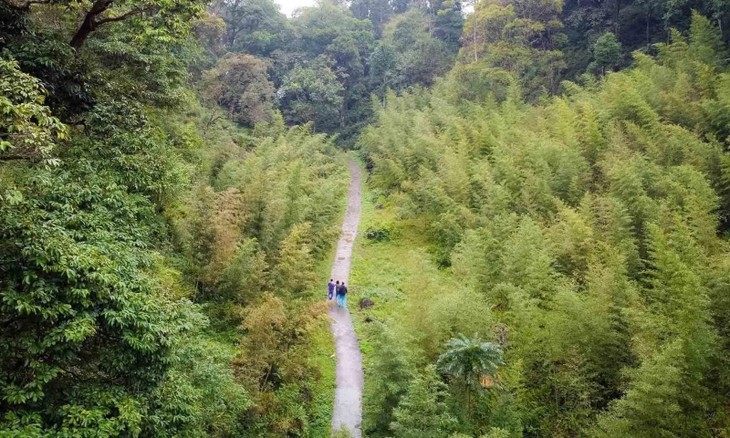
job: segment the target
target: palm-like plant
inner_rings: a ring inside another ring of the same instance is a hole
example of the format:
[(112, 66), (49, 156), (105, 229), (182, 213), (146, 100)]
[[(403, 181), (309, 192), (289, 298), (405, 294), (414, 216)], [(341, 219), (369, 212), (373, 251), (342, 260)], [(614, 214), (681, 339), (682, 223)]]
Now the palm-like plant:
[(499, 366), (504, 364), (501, 349), (495, 344), (481, 340), (479, 336), (475, 334), (471, 339), (460, 333), (457, 337), (453, 338), (446, 343), (447, 350), (437, 359), (437, 366), (440, 371), (459, 380), (465, 386), (468, 410), (471, 414), (471, 390), (479, 385), (480, 378), (485, 375), (490, 376), (494, 374)]

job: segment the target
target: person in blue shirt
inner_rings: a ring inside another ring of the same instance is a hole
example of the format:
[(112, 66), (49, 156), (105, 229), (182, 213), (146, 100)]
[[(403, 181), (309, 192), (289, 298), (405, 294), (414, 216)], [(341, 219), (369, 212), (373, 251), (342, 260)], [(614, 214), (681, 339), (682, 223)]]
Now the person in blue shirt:
[(337, 305), (342, 308), (346, 307), (346, 295), (348, 291), (345, 285), (344, 280), (336, 289), (337, 301)]
[(327, 295), (328, 299), (328, 300), (332, 300), (336, 285), (333, 281), (333, 279), (330, 279), (327, 287), (328, 293)]

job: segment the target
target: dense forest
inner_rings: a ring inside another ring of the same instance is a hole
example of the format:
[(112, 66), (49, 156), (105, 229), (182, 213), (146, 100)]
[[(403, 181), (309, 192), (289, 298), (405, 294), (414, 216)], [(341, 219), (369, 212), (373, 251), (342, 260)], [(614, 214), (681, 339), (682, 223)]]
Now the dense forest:
[(311, 437), (330, 436), (334, 372), (323, 290), (345, 203), (348, 156), (359, 156), (368, 174), (363, 235), (356, 248), (350, 304), (365, 357), (364, 435), (371, 437), (730, 437), (730, 49), (730, 2), (723, 0), (480, 0), (476, 2), (383, 0), (324, 1), (286, 17), (272, 0), (0, 0), (0, 437)]
[[(326, 256), (338, 224), (346, 179), (331, 138), (312, 132), (311, 126), (288, 127), (273, 108), (245, 107), (234, 113), (207, 102), (229, 82), (207, 67), (205, 5), (188, 2), (99, 2), (86, 11), (86, 3), (4, 4), (2, 12), (1, 109), (0, 202), (0, 436), (48, 436), (281, 436), (296, 430), (303, 434), (317, 426), (318, 400), (310, 396), (322, 375), (312, 358), (313, 334), (324, 322), (321, 304), (311, 299), (309, 289), (318, 278), (318, 261)], [(220, 60), (250, 67), (254, 85), (267, 77), (250, 54)], [(244, 123), (242, 115), (261, 124)]]

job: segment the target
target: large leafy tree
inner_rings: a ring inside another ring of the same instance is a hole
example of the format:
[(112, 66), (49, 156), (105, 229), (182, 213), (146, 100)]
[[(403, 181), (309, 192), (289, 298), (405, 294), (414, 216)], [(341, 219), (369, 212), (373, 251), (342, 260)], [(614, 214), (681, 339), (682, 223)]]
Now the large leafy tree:
[[(374, 32), (370, 21), (357, 19), (347, 9), (335, 4), (325, 2), (316, 8), (305, 8), (294, 18), (293, 23), (300, 37), (295, 45), (299, 51), (305, 54), (308, 59), (314, 59), (316, 64), (318, 59), (324, 57), (331, 61), (329, 65), (342, 88), (342, 105), (338, 130), (345, 137), (351, 137), (365, 121), (369, 112), (369, 93), (367, 77), (367, 62), (375, 42)], [(337, 125), (332, 124), (325, 131), (333, 131)]]
[(67, 136), (68, 128), (52, 115), (51, 110), (45, 104), (45, 98), (46, 90), (38, 79), (21, 72), (17, 62), (0, 59), (0, 127), (0, 161), (23, 159), (51, 159), (50, 155), (55, 142), (63, 139)]
[(276, 3), (270, 0), (223, 0), (213, 4), (212, 8), (224, 21), (226, 25), (225, 44), (229, 50), (243, 52), (257, 56), (270, 56), (273, 51), (287, 46), (293, 36), (291, 26), (284, 15), (280, 12)]
[(128, 194), (124, 188), (98, 177), (82, 179), (68, 169), (53, 172), (41, 171), (31, 179), (18, 181), (19, 185), (4, 192), (1, 243), (3, 251), (0, 318), (3, 328), (0, 342), (5, 352), (0, 363), (1, 404), (11, 425), (29, 424), (74, 434), (96, 429), (106, 430), (108, 434), (139, 433), (147, 402), (144, 395), (153, 391), (164, 375), (170, 351), (170, 337), (178, 328), (162, 313), (162, 304), (151, 297), (152, 287), (141, 271), (149, 261), (147, 250), (134, 243), (149, 240), (154, 229), (149, 226), (153, 209), (140, 197)]
[(349, 5), (350, 10), (354, 16), (359, 19), (367, 19), (372, 23), (375, 35), (379, 37), (382, 33), (383, 28), (388, 21), (394, 14), (392, 2), (388, 0), (355, 0)]
[(218, 61), (216, 67), (204, 73), (205, 96), (226, 110), (230, 119), (244, 125), (252, 126), (257, 123), (272, 120), (273, 114), (274, 89), (267, 77), (267, 67), (264, 62), (250, 55), (236, 54), (229, 54)]
[(332, 131), (342, 126), (343, 87), (332, 70), (326, 58), (318, 58), (310, 66), (304, 67), (300, 66), (293, 69), (287, 76), (278, 92), (283, 112), (288, 122), (293, 123), (303, 123), (312, 122), (314, 130), (318, 132)]
[(100, 0), (76, 2), (70, 2), (63, 0), (12, 0), (8, 3), (13, 7), (22, 10), (28, 10), (46, 5), (50, 8), (55, 6), (70, 7), (82, 17), (80, 22), (75, 23), (73, 35), (69, 43), (72, 47), (78, 50), (84, 45), (91, 34), (101, 28), (105, 27), (111, 23), (127, 21), (135, 18), (144, 20), (150, 27), (149, 31), (163, 29), (167, 32), (177, 33), (185, 30), (191, 20), (203, 11), (204, 3), (195, 1), (181, 0), (152, 1), (148, 0), (130, 0), (124, 1)]
[(453, 53), (445, 42), (433, 35), (432, 28), (436, 25), (434, 17), (419, 9), (411, 9), (406, 13), (394, 18), (386, 27), (383, 38), (370, 60), (376, 64), (371, 66), (371, 75), (378, 86), (386, 85), (398, 90), (413, 85), (430, 86), (436, 77), (447, 72), (453, 60)]
[(528, 97), (533, 98), (545, 91), (556, 91), (559, 83), (559, 73), (564, 66), (563, 55), (560, 50), (564, 39), (560, 17), (563, 2), (555, 1), (544, 2), (531, 0), (516, 2), (497, 0), (488, 0), (477, 3), (473, 14), (468, 17), (464, 26), (463, 44), (460, 54), (461, 62), (465, 64), (475, 63), (486, 69), (493, 69), (514, 74), (522, 84)]
[(593, 47), (593, 62), (589, 65), (589, 69), (596, 71), (603, 74), (617, 67), (620, 64), (622, 48), (616, 37), (613, 33), (608, 32), (597, 39)]
[(431, 7), (433, 16), (435, 14), (433, 32), (435, 36), (446, 44), (450, 51), (457, 52), (458, 50), (464, 23), (464, 20), (461, 2), (450, 0), (435, 2)]

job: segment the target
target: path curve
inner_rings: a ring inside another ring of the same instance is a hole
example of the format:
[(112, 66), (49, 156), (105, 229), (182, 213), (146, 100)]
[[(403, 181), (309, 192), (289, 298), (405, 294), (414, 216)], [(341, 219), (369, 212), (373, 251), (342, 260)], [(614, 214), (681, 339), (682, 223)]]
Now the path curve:
[[(331, 328), (334, 339), (336, 355), (336, 383), (333, 414), (332, 419), (332, 430), (337, 431), (344, 427), (356, 438), (362, 438), (361, 424), (362, 418), (362, 394), (364, 383), (361, 353), (348, 308), (342, 309), (333, 304), (328, 311), (331, 318)], [(361, 174), (360, 169), (354, 161), (349, 161), (349, 167), (351, 178), (348, 199), (348, 206), (339, 240), (331, 278), (349, 283), (348, 278), (350, 269), (352, 250), (360, 218), (361, 202)]]

